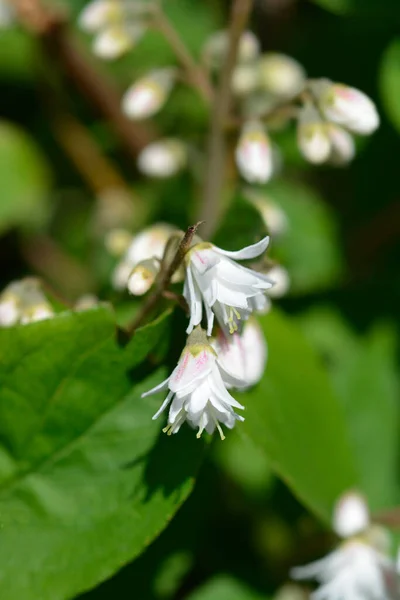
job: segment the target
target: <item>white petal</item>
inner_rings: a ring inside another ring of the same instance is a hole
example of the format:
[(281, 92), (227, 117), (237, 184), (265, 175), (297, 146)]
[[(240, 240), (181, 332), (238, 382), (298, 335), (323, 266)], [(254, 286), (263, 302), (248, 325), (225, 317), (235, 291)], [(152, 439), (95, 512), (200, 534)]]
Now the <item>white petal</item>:
[(165, 409), (173, 396), (173, 392), (170, 391), (165, 399), (162, 404), (158, 411), (153, 415), (152, 419), (155, 420), (156, 420)]
[(187, 267), (186, 272), (186, 276), (184, 288), (183, 295), (187, 302), (189, 306), (190, 312), (190, 321), (188, 327), (186, 331), (189, 335), (195, 326), (199, 325), (202, 319), (202, 299), (200, 291), (197, 285), (193, 280), (192, 273), (190, 267)]
[(237, 251), (227, 251), (220, 248), (214, 246), (215, 251), (225, 256), (235, 259), (239, 260), (252, 259), (264, 253), (268, 246), (270, 238), (267, 236), (255, 244), (254, 244)]
[(141, 397), (143, 398), (167, 389), (170, 378), (169, 376), (168, 378), (150, 390), (144, 393), (142, 393)]

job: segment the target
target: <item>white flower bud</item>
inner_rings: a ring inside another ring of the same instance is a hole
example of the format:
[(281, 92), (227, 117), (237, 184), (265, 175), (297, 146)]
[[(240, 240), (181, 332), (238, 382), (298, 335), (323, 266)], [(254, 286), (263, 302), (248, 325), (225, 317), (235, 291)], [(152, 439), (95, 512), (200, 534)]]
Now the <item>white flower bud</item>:
[(232, 80), (231, 84), (233, 93), (239, 96), (244, 96), (251, 93), (256, 89), (258, 81), (257, 70), (254, 65), (249, 64), (244, 64), (242, 65), (238, 65), (234, 70), (232, 76)]
[(118, 257), (122, 255), (126, 252), (133, 240), (132, 232), (124, 229), (116, 228), (111, 230), (106, 234), (105, 239), (105, 245), (109, 253), (114, 256)]
[[(222, 30), (216, 32), (209, 37), (204, 46), (203, 51), (204, 62), (211, 68), (216, 69), (220, 68), (224, 62), (226, 58), (229, 46), (229, 36), (227, 30)], [(258, 56), (260, 52), (260, 44), (257, 38), (251, 31), (247, 30), (241, 36), (239, 44), (237, 62), (240, 64), (254, 61)]]
[(127, 285), (129, 292), (134, 295), (139, 296), (143, 295), (151, 288), (160, 269), (160, 261), (156, 259), (152, 258), (139, 262), (134, 268), (129, 277)]
[(268, 53), (261, 56), (258, 62), (258, 74), (260, 87), (268, 93), (281, 99), (289, 99), (296, 95), (303, 89), (306, 78), (306, 73), (302, 66), (294, 59), (286, 55), (277, 53)]
[(287, 293), (290, 288), (290, 278), (287, 270), (283, 267), (279, 265), (275, 265), (270, 269), (269, 269), (267, 274), (270, 279), (273, 283), (273, 287), (268, 290), (268, 295), (273, 298), (279, 298), (283, 296)]
[(153, 71), (136, 81), (125, 93), (122, 100), (122, 108), (124, 113), (130, 118), (136, 120), (146, 119), (155, 114), (163, 107), (172, 89), (176, 76), (176, 70), (173, 68), (165, 68)]
[(328, 120), (343, 126), (355, 133), (367, 135), (376, 130), (379, 125), (380, 121), (375, 105), (369, 97), (359, 90), (342, 84), (335, 84), (325, 81), (320, 84), (320, 88), (319, 103), (321, 111)]
[(161, 178), (165, 178), (173, 176), (183, 168), (187, 159), (187, 149), (184, 143), (178, 139), (171, 138), (167, 138), (152, 143), (145, 147), (140, 153), (137, 160), (138, 169), (144, 174), (151, 177)]
[(104, 60), (112, 60), (118, 58), (136, 45), (144, 34), (147, 28), (138, 23), (133, 24), (115, 25), (106, 28), (98, 33), (93, 42), (93, 53)]
[(338, 165), (346, 164), (354, 158), (355, 152), (355, 146), (353, 138), (351, 134), (341, 127), (332, 123), (328, 123), (328, 131), (331, 144), (331, 148), (330, 163)]
[(335, 532), (341, 537), (346, 538), (356, 535), (367, 529), (370, 523), (369, 510), (364, 498), (359, 494), (355, 492), (348, 492), (341, 497), (335, 506), (333, 517), (333, 527)]
[(8, 327), (13, 325), (17, 323), (19, 319), (20, 315), (18, 298), (10, 293), (3, 293), (0, 298), (0, 327)]
[(235, 154), (237, 166), (242, 176), (250, 183), (264, 183), (268, 181), (272, 175), (273, 169), (273, 155), (269, 138), (262, 123), (255, 121), (249, 121), (244, 125), (237, 145)]
[(119, 22), (123, 23), (123, 14), (122, 5), (120, 2), (113, 0), (94, 0), (86, 5), (80, 14), (78, 21), (78, 25), (85, 31), (89, 33), (93, 33)]
[(304, 157), (310, 162), (316, 164), (320, 164), (327, 161), (331, 152), (331, 144), (328, 129), (328, 124), (322, 121), (316, 109), (310, 104), (308, 104), (300, 110), (297, 132), (297, 136), (299, 148)]

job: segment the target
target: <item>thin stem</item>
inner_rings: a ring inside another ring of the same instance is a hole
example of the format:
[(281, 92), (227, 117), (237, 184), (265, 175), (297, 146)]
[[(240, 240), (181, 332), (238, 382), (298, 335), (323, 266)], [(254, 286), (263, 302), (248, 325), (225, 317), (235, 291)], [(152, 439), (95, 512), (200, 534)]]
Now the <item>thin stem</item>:
[(206, 102), (211, 102), (213, 95), (213, 89), (207, 74), (203, 69), (196, 61), (189, 51), (186, 45), (163, 11), (161, 6), (157, 4), (153, 6), (153, 16), (155, 25), (165, 38), (173, 50), (177, 58), (185, 70), (188, 79), (200, 93)]
[(241, 35), (247, 23), (252, 5), (252, 0), (234, 0), (232, 5), (229, 32), (229, 46), (227, 56), (222, 69), (220, 80), (212, 112), (208, 151), (208, 162), (200, 218), (205, 221), (204, 235), (209, 238), (215, 229), (220, 206), (219, 202), (223, 187), (225, 171), (225, 162), (226, 152), (224, 130), (226, 121), (229, 114), (231, 95), (231, 83), (232, 73), (235, 66)]
[(165, 254), (157, 280), (156, 280), (153, 293), (147, 299), (131, 324), (126, 328), (126, 332), (131, 336), (139, 326), (141, 326), (157, 305), (162, 298), (171, 281), (172, 277), (181, 264), (187, 251), (188, 251), (198, 228), (203, 222), (199, 222), (194, 225), (189, 227), (180, 242), (177, 250), (172, 260), (169, 265), (166, 263)]

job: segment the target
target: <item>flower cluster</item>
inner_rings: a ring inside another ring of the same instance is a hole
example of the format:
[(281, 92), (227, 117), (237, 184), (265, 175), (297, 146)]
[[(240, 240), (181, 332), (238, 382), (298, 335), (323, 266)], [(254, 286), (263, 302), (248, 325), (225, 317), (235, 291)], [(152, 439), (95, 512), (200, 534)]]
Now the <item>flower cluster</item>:
[(390, 557), (389, 539), (385, 529), (371, 524), (368, 508), (363, 498), (358, 493), (350, 492), (339, 499), (334, 511), (333, 520), (333, 529), (343, 540), (335, 550), (324, 558), (308, 565), (292, 569), (291, 573), (294, 579), (308, 579), (315, 578), (321, 585), (319, 589), (310, 596), (315, 600), (394, 600), (400, 597), (400, 582), (395, 564)]
[(41, 289), (39, 280), (32, 278), (26, 278), (21, 280), (10, 283), (3, 291), (0, 295), (0, 327), (7, 327), (12, 326), (18, 323), (25, 324), (50, 318), (53, 316), (54, 312)]

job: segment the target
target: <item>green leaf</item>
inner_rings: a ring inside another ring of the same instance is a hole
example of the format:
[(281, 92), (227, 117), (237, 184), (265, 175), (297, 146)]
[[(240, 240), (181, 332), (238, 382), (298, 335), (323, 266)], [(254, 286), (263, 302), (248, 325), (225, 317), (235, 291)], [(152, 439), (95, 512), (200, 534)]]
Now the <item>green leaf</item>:
[[(161, 434), (161, 422), (150, 419), (159, 406), (160, 398), (141, 399), (141, 393), (165, 378), (165, 372), (158, 373), (140, 383), (130, 380), (125, 352), (115, 341), (114, 315), (104, 307), (80, 313), (64, 313), (50, 320), (0, 331), (0, 508), (2, 537), (0, 547), (0, 595), (8, 600), (54, 600), (70, 598), (110, 576), (135, 557), (157, 536), (192, 489), (193, 479), (202, 451), (202, 444), (186, 429), (177, 437), (170, 438)], [(134, 356), (134, 340), (129, 352)], [(139, 353), (144, 354), (142, 338)]]
[(240, 581), (229, 575), (218, 575), (198, 589), (188, 597), (188, 600), (266, 600), (266, 596), (258, 593)]
[(384, 53), (381, 64), (380, 73), (380, 87), (382, 99), (386, 112), (395, 128), (400, 132), (400, 39), (394, 39)]
[(0, 204), (0, 233), (11, 227), (18, 226), (24, 226), (37, 227), (42, 225), (49, 216), (49, 206), (50, 174), (48, 166), (38, 147), (28, 135), (13, 124), (1, 120), (0, 125), (0, 181), (2, 189), (2, 200)]
[(317, 4), (329, 11), (342, 16), (351, 16), (355, 15), (363, 17), (374, 18), (384, 21), (396, 18), (400, 13), (400, 7), (397, 0), (316, 0), (312, 0)]
[(152, 322), (142, 327), (137, 330), (128, 344), (125, 353), (127, 361), (131, 368), (137, 365), (144, 360), (149, 353), (154, 349), (157, 344), (164, 342), (166, 338), (169, 340), (171, 325), (171, 319), (172, 309), (168, 309)]
[(288, 269), (291, 279), (291, 291), (299, 293), (320, 290), (336, 283), (341, 273), (341, 258), (339, 250), (339, 243), (334, 216), (317, 192), (300, 182), (274, 181), (268, 185), (266, 189), (268, 196), (275, 203), (282, 208), (287, 217), (289, 225), (286, 234), (271, 242), (271, 253)]
[(335, 389), (344, 409), (353, 453), (360, 476), (361, 487), (367, 496), (371, 507), (378, 509), (395, 505), (399, 500), (399, 491), (397, 479), (399, 409), (398, 402), (398, 384), (396, 372), (396, 340), (392, 329), (382, 326), (377, 326), (366, 335), (357, 336), (333, 310), (325, 309), (315, 309), (299, 318), (304, 332), (325, 359)]
[(300, 499), (320, 516), (329, 522), (333, 504), (341, 493), (357, 485), (358, 481), (342, 408), (332, 390), (328, 376), (312, 347), (308, 344), (298, 327), (289, 319), (275, 310), (260, 320), (269, 346), (269, 360), (264, 377), (258, 385), (238, 398), (246, 407), (246, 419), (242, 427), (244, 433), (248, 435), (258, 447), (266, 453), (272, 467)]

